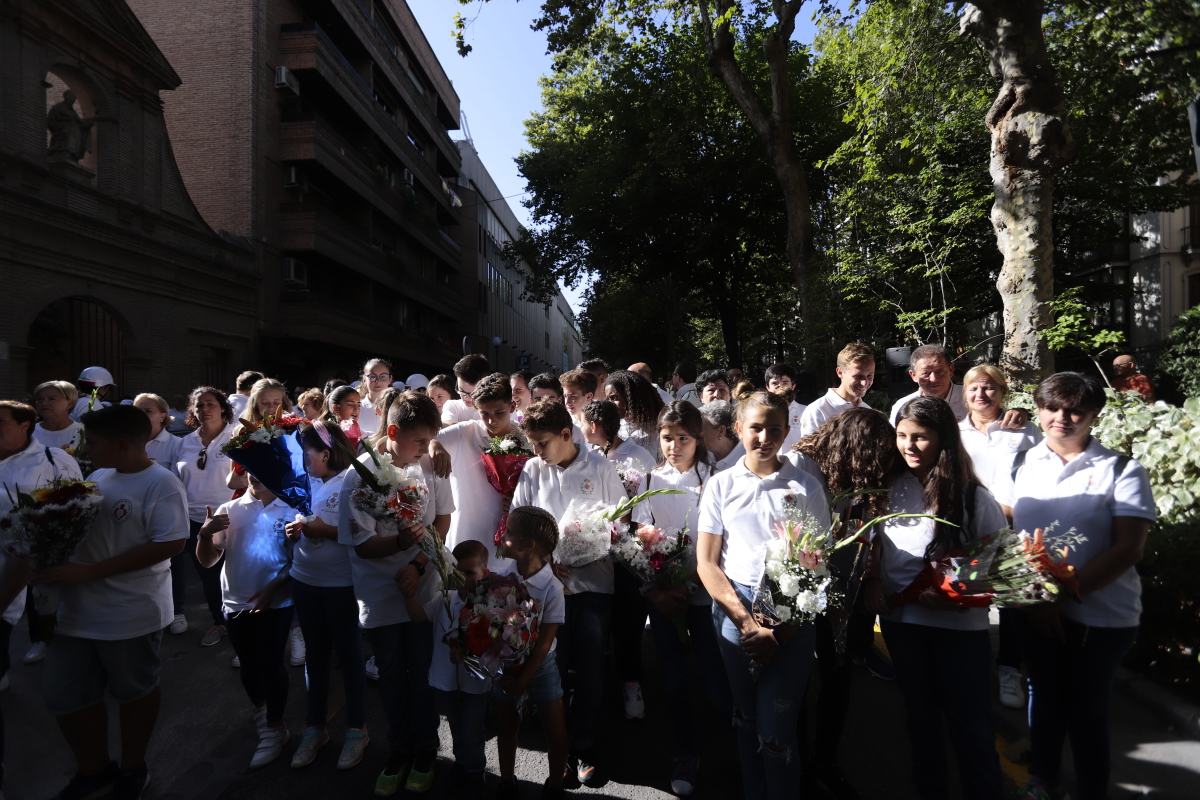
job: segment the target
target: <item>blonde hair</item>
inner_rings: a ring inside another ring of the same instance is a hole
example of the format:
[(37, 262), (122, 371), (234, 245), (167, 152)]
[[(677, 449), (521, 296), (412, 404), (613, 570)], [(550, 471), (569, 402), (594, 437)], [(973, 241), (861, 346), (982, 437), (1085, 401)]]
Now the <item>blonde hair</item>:
[(869, 360), (874, 361), (874, 351), (867, 345), (860, 342), (852, 342), (843, 347), (837, 356), (836, 363), (839, 368), (844, 368), (848, 367), (852, 364)]
[(743, 379), (736, 384), (731, 393), (734, 400), (741, 402), (755, 392), (756, 388), (751, 381)]
[(60, 380), (50, 380), (42, 383), (36, 386), (31, 397), (35, 397), (44, 390), (51, 389), (60, 392), (72, 407), (77, 402), (79, 395), (78, 389), (73, 384), (68, 381)]
[(986, 377), (1000, 388), (1000, 396), (997, 402), (1002, 404), (1009, 390), (1006, 378), (1002, 370), (995, 365), (984, 363), (975, 366), (968, 370), (963, 379), (963, 385), (964, 389), (981, 378)]
[(311, 402), (316, 404), (318, 412), (318, 417), (323, 416), (325, 409), (325, 397), (319, 388), (310, 388), (299, 395), (297, 399), (297, 405), (303, 410), (304, 405)]
[(158, 409), (169, 417), (171, 416), (169, 405), (165, 399), (158, 394), (150, 393), (139, 393), (133, 400), (133, 405), (137, 405), (139, 401), (147, 400), (154, 404)]
[(778, 395), (765, 391), (760, 390), (752, 393), (738, 403), (736, 410), (736, 420), (741, 421), (752, 406), (766, 408), (770, 414), (780, 414), (783, 418), (784, 424), (788, 425), (789, 415), (789, 408), (788, 401)]
[(288, 397), (287, 390), (284, 384), (276, 379), (268, 378), (262, 378), (254, 383), (247, 404), (247, 409), (250, 423), (261, 424), (263, 419), (258, 410), (258, 401), (262, 392), (273, 390), (280, 390), (283, 395), (280, 414), (287, 413), (291, 408), (291, 403)]

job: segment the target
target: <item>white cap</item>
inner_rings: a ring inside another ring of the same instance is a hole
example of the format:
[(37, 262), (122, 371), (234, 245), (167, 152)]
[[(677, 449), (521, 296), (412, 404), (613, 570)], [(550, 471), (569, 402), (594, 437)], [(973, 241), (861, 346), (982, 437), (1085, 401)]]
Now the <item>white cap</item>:
[(409, 388), (414, 390), (427, 388), (429, 383), (428, 379), (425, 375), (418, 373), (408, 376), (406, 383)]
[(127, 406), (132, 406), (134, 400), (127, 398), (120, 400), (120, 405)]
[(405, 383), (401, 381), (396, 381), (391, 384), (392, 388), (402, 391), (406, 389)]
[(90, 382), (97, 387), (109, 386), (114, 385), (114, 381), (110, 372), (105, 368), (98, 366), (91, 366), (84, 369), (80, 374), (78, 380)]

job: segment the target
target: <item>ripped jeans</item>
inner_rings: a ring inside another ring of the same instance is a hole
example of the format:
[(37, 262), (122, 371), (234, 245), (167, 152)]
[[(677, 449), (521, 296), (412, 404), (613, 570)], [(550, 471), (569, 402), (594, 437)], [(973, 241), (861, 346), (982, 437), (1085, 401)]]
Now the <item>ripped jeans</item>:
[[(797, 724), (813, 659), (815, 637), (814, 626), (810, 623), (792, 629), (787, 640), (780, 645), (771, 663), (758, 669), (754, 677), (751, 673), (751, 661), (741, 648), (739, 631), (719, 606), (713, 603), (713, 619), (733, 701), (733, 725), (737, 739), (745, 800), (793, 800), (802, 794), (802, 761), (797, 735)], [(754, 588), (731, 582), (743, 604), (748, 608)]]

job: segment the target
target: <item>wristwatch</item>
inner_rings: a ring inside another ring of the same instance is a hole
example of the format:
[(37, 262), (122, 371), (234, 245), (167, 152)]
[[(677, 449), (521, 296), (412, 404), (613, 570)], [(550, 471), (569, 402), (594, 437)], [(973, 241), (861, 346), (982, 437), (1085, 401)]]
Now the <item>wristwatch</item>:
[(413, 567), (417, 572), (419, 576), (424, 576), (426, 568), (425, 564), (421, 563), (417, 558), (415, 558), (409, 562), (409, 565)]

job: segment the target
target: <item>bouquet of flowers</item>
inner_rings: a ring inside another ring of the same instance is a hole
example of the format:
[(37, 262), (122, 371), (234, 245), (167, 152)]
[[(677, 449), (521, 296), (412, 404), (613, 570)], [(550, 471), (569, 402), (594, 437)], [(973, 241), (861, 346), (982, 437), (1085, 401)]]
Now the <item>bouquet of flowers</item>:
[(498, 548), (503, 541), (507, 528), (508, 507), (511, 502), (519, 478), (525, 464), (533, 455), (526, 440), (518, 432), (503, 436), (490, 437), (481, 459), (488, 482), (504, 499), (504, 509), (492, 537), (495, 544)]
[(553, 558), (566, 567), (579, 567), (596, 561), (608, 554), (618, 534), (617, 524), (619, 520), (628, 515), (636, 505), (653, 496), (664, 494), (680, 494), (682, 490), (672, 489), (658, 489), (645, 492), (626, 499), (611, 508), (602, 503), (579, 503), (573, 498), (560, 521), (560, 539)]
[(304, 455), (298, 436), (299, 426), (308, 422), (303, 417), (289, 416), (274, 417), (268, 416), (259, 426), (244, 419), (240, 431), (221, 448), (234, 463), (242, 467), (281, 500), (305, 517), (311, 517), (311, 491), (308, 473), (305, 468)]
[(505, 666), (523, 662), (536, 642), (541, 616), (541, 605), (530, 596), (525, 586), (515, 576), (489, 574), (461, 593), (465, 602), (458, 615), (457, 635), (462, 654), (462, 665), (474, 676), (481, 679), (495, 678)]
[(351, 446), (356, 450), (363, 437), (363, 432), (356, 418), (352, 418), (339, 421), (339, 426), (350, 442)]
[[(0, 521), (0, 541), (7, 550), (17, 556), (29, 559), (36, 573), (65, 563), (88, 532), (90, 524), (99, 509), (102, 498), (94, 483), (70, 479), (60, 479), (26, 493), (8, 493), (13, 507)], [(34, 592), (35, 609), (42, 615), (54, 614), (57, 606), (57, 592), (53, 588), (37, 586)]]
[(646, 524), (632, 531), (618, 532), (612, 548), (616, 561), (639, 578), (647, 588), (672, 588), (688, 584), (694, 571), (695, 554), (693, 544), (685, 529), (669, 534), (654, 526)]
[(612, 463), (625, 489), (627, 496), (631, 498), (637, 494), (645, 475), (630, 458), (623, 461)]

